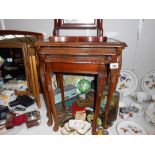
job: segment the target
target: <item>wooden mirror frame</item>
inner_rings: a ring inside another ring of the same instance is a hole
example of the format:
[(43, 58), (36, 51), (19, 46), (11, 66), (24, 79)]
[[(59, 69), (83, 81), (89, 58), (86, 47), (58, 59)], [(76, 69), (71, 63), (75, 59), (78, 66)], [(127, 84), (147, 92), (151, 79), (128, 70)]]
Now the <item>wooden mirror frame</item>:
[[(14, 92), (18, 95), (26, 95), (30, 94), (35, 97), (34, 98), (36, 101), (38, 108), (41, 108), (40, 93), (40, 84), (37, 69), (38, 65), (37, 60), (37, 56), (35, 52), (35, 50), (32, 46), (35, 41), (31, 40), (33, 38), (37, 41), (43, 41), (44, 39), (43, 34), (41, 33), (32, 32), (26, 31), (8, 30), (0, 30), (0, 37), (4, 37), (4, 39), (5, 40), (0, 40), (0, 48), (21, 48), (23, 52), (24, 61), (25, 67), (26, 76), (28, 85), (28, 91), (16, 91)], [(12, 35), (16, 37), (13, 39), (9, 39), (5, 38), (6, 35)], [(17, 38), (16, 35), (21, 35), (25, 37), (23, 38)]]
[[(59, 30), (62, 29), (97, 29), (97, 36), (103, 36), (103, 20), (101, 19), (94, 19), (94, 22), (82, 22), (84, 21), (80, 22), (82, 23), (78, 22), (77, 23), (75, 19), (75, 22), (67, 22), (66, 24), (65, 19), (54, 19), (54, 26), (53, 35), (55, 36), (59, 36)], [(78, 21), (78, 18), (77, 20)]]
[(26, 37), (27, 36), (31, 36), (37, 39), (37, 41), (43, 41), (44, 39), (44, 37), (42, 33), (32, 32), (28, 31), (24, 31), (12, 30), (0, 30), (0, 36), (11, 35), (24, 35)]

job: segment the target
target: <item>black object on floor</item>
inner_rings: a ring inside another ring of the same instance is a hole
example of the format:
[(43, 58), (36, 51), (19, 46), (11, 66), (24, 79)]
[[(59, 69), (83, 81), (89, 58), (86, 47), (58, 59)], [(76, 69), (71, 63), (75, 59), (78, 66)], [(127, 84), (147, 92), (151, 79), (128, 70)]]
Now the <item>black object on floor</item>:
[(22, 96), (18, 96), (15, 101), (9, 102), (9, 106), (12, 107), (19, 105), (21, 105), (27, 108), (28, 107), (34, 104), (35, 100), (29, 97), (29, 96), (24, 95)]
[(0, 105), (0, 120), (1, 120), (5, 119), (8, 113), (10, 112), (7, 106)]

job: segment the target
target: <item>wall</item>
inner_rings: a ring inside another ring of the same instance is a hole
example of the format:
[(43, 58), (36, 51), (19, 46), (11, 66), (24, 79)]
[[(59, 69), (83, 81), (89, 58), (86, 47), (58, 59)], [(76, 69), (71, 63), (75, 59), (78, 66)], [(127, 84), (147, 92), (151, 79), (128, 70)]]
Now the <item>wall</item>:
[(133, 61), (135, 52), (136, 44), (137, 28), (138, 28), (139, 20), (120, 20), (114, 19), (116, 20), (104, 20), (104, 32), (106, 36), (117, 39), (121, 41), (122, 41), (126, 42), (128, 46), (123, 52), (123, 62), (122, 69), (128, 69), (132, 70), (133, 68)]
[(53, 27), (53, 20), (47, 19), (6, 19), (4, 20), (5, 24), (5, 28), (7, 29), (18, 30), (29, 31), (40, 32), (44, 34), (46, 39), (47, 37), (48, 39), (48, 36), (52, 35)]
[[(123, 52), (123, 62), (122, 69), (129, 69), (135, 72), (138, 76), (140, 80), (141, 80), (144, 74), (149, 71), (154, 69), (155, 67), (154, 55), (155, 47), (154, 41), (155, 39), (155, 33), (154, 29), (155, 25), (155, 20), (144, 20), (144, 22), (141, 35), (139, 41), (137, 38), (138, 33), (139, 23), (140, 20), (136, 19), (105, 19), (104, 22), (104, 32), (105, 36), (112, 38), (118, 39), (118, 40), (126, 42), (128, 46)], [(4, 20), (6, 30), (7, 29), (22, 30), (40, 32), (44, 33), (46, 39), (48, 39), (48, 37), (52, 35), (53, 27), (53, 20), (47, 19), (26, 19), (28, 20), (24, 19), (21, 20), (17, 19), (11, 20), (13, 19), (6, 19), (8, 20)], [(85, 31), (74, 31), (75, 36), (76, 35), (80, 34), (81, 35), (94, 35), (94, 32), (87, 30)], [(66, 34), (65, 30), (62, 34), (62, 36)], [(1, 25), (0, 28), (1, 30)]]
[(5, 26), (4, 19), (0, 19), (0, 30), (3, 29), (1, 30), (5, 29)]
[(144, 23), (143, 27), (143, 31), (142, 31), (140, 39), (137, 44), (137, 47), (135, 51), (135, 71), (139, 77), (139, 81), (141, 81), (144, 74), (151, 71), (155, 70), (155, 42), (154, 44), (155, 38), (155, 20), (145, 20)]

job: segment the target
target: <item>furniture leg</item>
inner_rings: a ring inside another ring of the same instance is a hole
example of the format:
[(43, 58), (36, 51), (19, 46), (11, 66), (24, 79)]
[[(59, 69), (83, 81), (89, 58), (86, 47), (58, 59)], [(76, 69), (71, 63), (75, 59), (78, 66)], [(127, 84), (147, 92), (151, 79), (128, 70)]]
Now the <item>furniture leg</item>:
[(97, 79), (97, 89), (96, 102), (94, 115), (92, 127), (92, 133), (93, 135), (97, 134), (96, 129), (97, 119), (99, 115), (100, 111), (100, 107), (103, 95), (103, 91), (105, 84), (105, 66), (103, 65), (99, 65), (99, 71)]
[(64, 92), (63, 79), (63, 74), (61, 73), (59, 73), (57, 74), (59, 82), (59, 86), (61, 93), (62, 103), (62, 107), (64, 111), (66, 109), (65, 102)]
[[(109, 90), (108, 94), (107, 101), (105, 109), (104, 125), (103, 125), (106, 130), (108, 127), (108, 120), (110, 108), (110, 104), (112, 99), (113, 92), (115, 91), (117, 84), (120, 72), (122, 61), (122, 57), (121, 55), (116, 58), (115, 57), (114, 59), (115, 62), (117, 62), (119, 66), (118, 69), (110, 69), (110, 79)], [(115, 60), (116, 59), (116, 61)]]
[(53, 75), (51, 65), (51, 63), (47, 63), (45, 64), (46, 68), (46, 77), (45, 75), (46, 79), (46, 84), (48, 89), (48, 93), (50, 98), (50, 102), (52, 109), (53, 114), (54, 124), (53, 130), (56, 131), (58, 131), (59, 127), (58, 122), (58, 115), (55, 104), (54, 93), (52, 86), (52, 79)]
[(59, 74), (61, 73), (55, 73), (57, 85), (58, 88), (60, 88), (60, 83)]
[(45, 75), (45, 64), (42, 62), (40, 62), (40, 72), (41, 82), (43, 89), (43, 95), (45, 100), (47, 112), (48, 122), (47, 121), (48, 126), (51, 126), (53, 122), (52, 117), (51, 109), (50, 105), (49, 98), (47, 90), (46, 82)]

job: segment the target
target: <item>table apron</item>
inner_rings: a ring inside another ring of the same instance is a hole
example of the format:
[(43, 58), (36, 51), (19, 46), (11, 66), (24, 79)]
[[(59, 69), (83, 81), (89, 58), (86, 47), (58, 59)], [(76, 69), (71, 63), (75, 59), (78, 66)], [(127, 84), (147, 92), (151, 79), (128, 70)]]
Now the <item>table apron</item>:
[(118, 54), (117, 48), (64, 48), (66, 47), (62, 48), (62, 47), (60, 48), (39, 48), (41, 49), (37, 52), (40, 54), (52, 54), (67, 55), (113, 55)]
[(98, 74), (99, 72), (99, 65), (95, 64), (78, 64), (62, 63), (51, 63), (51, 66), (52, 72), (68, 73), (75, 73), (90, 74)]
[(112, 56), (71, 56), (63, 55), (65, 56), (59, 55), (40, 55), (40, 60), (44, 62), (55, 62), (59, 63), (57, 62), (62, 63), (73, 63), (77, 64), (80, 63), (84, 64), (82, 63), (93, 64), (109, 64), (112, 60)]

